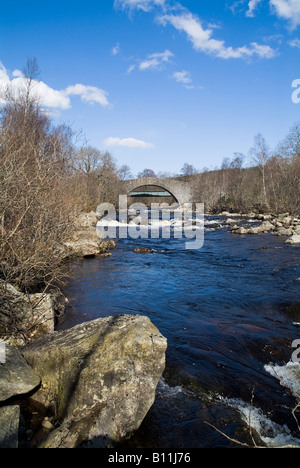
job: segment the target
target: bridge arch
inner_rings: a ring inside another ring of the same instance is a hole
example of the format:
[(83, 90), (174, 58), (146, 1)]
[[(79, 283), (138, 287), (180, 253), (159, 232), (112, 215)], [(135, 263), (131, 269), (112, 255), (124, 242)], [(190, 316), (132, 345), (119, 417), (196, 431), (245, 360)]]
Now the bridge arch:
[[(124, 182), (123, 189), (126, 193), (126, 195), (130, 195), (134, 192), (137, 192), (139, 188), (143, 188), (143, 192), (148, 192), (144, 189), (147, 187), (154, 187), (159, 188), (173, 196), (176, 201), (180, 206), (186, 203), (191, 203), (192, 199), (191, 192), (191, 188), (189, 183), (176, 180), (177, 179), (163, 179), (148, 177), (150, 178), (141, 178), (128, 181)], [(164, 196), (163, 192), (161, 196)]]
[(148, 185), (146, 186), (141, 186), (136, 188), (128, 194), (132, 198), (139, 198), (143, 197), (148, 198), (152, 201), (156, 201), (155, 198), (159, 197), (160, 201), (171, 203), (179, 203), (175, 195), (165, 188), (166, 187), (155, 185)]

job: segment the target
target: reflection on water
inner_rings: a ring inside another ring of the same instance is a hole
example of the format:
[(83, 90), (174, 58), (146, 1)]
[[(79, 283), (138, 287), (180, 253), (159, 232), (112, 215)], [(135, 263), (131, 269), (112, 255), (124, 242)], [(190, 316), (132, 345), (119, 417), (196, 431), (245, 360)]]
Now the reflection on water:
[[(187, 448), (194, 447), (226, 447), (235, 445), (206, 423), (214, 425), (231, 437), (249, 442), (249, 433), (239, 421), (245, 419), (253, 393), (256, 412), (252, 412), (253, 425), (269, 444), (271, 440), (280, 441), (274, 432), (280, 432), (282, 441), (292, 441), (299, 434), (291, 410), (295, 405), (295, 397), (264, 367), (271, 362), (282, 367), (291, 359), (293, 341), (300, 338), (300, 312), (300, 248), (285, 244), (284, 239), (270, 235), (235, 236), (223, 225), (220, 229), (206, 229), (204, 246), (200, 251), (184, 250), (184, 240), (145, 239), (141, 240), (120, 240), (111, 258), (80, 261), (76, 263), (76, 277), (65, 291), (71, 305), (58, 328), (68, 328), (82, 322), (109, 315), (132, 314), (147, 315), (168, 340), (167, 368), (158, 388), (156, 401), (139, 431), (127, 444), (137, 447)], [(156, 251), (151, 255), (137, 255), (133, 251), (136, 246), (146, 246)], [(222, 223), (222, 219), (210, 220)]]

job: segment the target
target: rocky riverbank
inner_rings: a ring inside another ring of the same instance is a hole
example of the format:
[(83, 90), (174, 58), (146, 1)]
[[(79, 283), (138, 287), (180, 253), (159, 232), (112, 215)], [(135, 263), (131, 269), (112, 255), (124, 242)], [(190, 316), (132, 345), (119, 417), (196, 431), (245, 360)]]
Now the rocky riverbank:
[(289, 215), (289, 213), (284, 214), (276, 215), (256, 215), (248, 216), (248, 220), (250, 219), (251, 221), (256, 220), (262, 222), (257, 226), (253, 227), (248, 225), (239, 226), (234, 219), (228, 218), (227, 223), (232, 225), (230, 230), (235, 234), (245, 235), (250, 234), (272, 233), (274, 235), (287, 237), (286, 242), (293, 245), (300, 244), (300, 218)]
[[(0, 391), (0, 448), (30, 447), (61, 448), (90, 447), (107, 447), (123, 440), (137, 430), (154, 402), (157, 384), (164, 370), (167, 341), (147, 317), (136, 315), (109, 317), (82, 324), (69, 330), (55, 332), (55, 322), (64, 311), (65, 299), (58, 293), (24, 294), (11, 285), (1, 281), (0, 286)], [(113, 241), (102, 241), (97, 237), (95, 227), (97, 220), (95, 213), (81, 215), (72, 238), (62, 246), (65, 259), (88, 258), (97, 256), (108, 257), (116, 246)]]
[(157, 384), (165, 366), (166, 340), (146, 316), (128, 316), (109, 317), (82, 324), (69, 330), (49, 334), (20, 349), (7, 345), (6, 350), (7, 362), (0, 365), (0, 441), (1, 447), (17, 447), (19, 437), (22, 446), (35, 448), (40, 447), (47, 448), (108, 447), (122, 440), (137, 430), (154, 402)]
[(76, 218), (74, 232), (71, 238), (63, 244), (64, 254), (65, 258), (92, 258), (97, 256), (100, 257), (108, 257), (112, 255), (111, 252), (116, 246), (115, 241), (111, 240), (103, 241), (98, 237), (96, 230), (96, 226), (99, 219), (96, 212), (91, 212), (89, 213), (83, 213)]

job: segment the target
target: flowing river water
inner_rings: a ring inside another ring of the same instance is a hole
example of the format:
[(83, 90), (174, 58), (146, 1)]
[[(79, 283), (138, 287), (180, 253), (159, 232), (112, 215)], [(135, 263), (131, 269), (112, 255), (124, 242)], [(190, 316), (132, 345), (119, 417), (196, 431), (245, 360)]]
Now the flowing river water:
[[(295, 445), (300, 446), (300, 434), (295, 417), (300, 414), (292, 412), (300, 398), (300, 364), (292, 361), (293, 348), (292, 343), (300, 338), (300, 247), (285, 244), (285, 238), (268, 234), (241, 236), (232, 233), (225, 224), (224, 217), (206, 218), (205, 241), (201, 250), (186, 250), (183, 239), (121, 239), (109, 259), (98, 258), (75, 262), (75, 276), (64, 292), (71, 303), (57, 328), (66, 329), (80, 323), (101, 317), (125, 314), (147, 315), (168, 341), (166, 370), (159, 383), (155, 402), (139, 430), (126, 442), (125, 447), (148, 448), (213, 448), (238, 446), (232, 439), (253, 445), (252, 435), (257, 431), (263, 443), (270, 446)], [(138, 245), (155, 250), (153, 254), (139, 255), (133, 252)], [(215, 222), (220, 223), (221, 227), (213, 228)]]

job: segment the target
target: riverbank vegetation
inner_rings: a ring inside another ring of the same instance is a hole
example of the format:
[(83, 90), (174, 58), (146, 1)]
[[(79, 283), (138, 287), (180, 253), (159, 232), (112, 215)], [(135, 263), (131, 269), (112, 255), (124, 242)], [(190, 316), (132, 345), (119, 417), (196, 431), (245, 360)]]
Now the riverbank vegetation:
[(27, 293), (62, 285), (66, 272), (62, 245), (74, 231), (74, 219), (80, 212), (94, 209), (101, 200), (112, 202), (116, 199), (118, 192), (118, 184), (128, 171), (127, 166), (119, 169), (111, 154), (101, 152), (84, 144), (70, 127), (64, 124), (54, 125), (49, 115), (41, 106), (35, 92), (38, 74), (38, 68), (35, 60), (29, 60), (25, 71), (26, 85), (23, 90), (17, 93), (8, 87), (2, 97), (0, 139), (0, 279), (12, 284)]
[[(263, 136), (259, 134), (254, 137), (254, 146), (250, 149), (248, 157), (237, 152), (233, 158), (224, 158), (221, 168), (213, 171), (204, 170), (199, 174), (191, 165), (185, 164), (183, 176), (193, 184), (194, 202), (204, 202), (208, 212), (216, 213), (226, 211), (247, 213), (253, 211), (259, 213), (273, 213), (277, 214), (287, 212), (294, 215), (299, 215), (300, 211), (300, 123), (296, 123), (290, 130), (285, 139), (273, 150), (269, 148)], [(185, 171), (189, 168), (188, 175)]]

